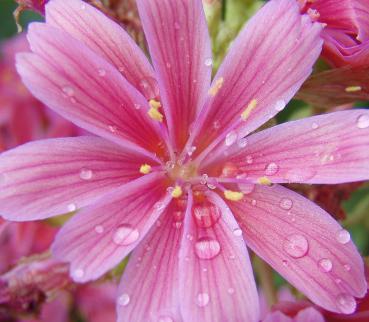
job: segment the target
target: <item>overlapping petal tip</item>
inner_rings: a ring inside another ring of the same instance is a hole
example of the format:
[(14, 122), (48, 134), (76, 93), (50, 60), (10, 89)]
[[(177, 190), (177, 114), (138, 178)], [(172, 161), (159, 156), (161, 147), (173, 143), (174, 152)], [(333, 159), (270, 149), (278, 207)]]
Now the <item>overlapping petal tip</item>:
[(173, 200), (157, 222), (145, 238), (132, 254), (121, 281), (119, 289), (117, 302), (118, 322), (128, 322), (132, 321), (139, 322), (175, 321), (182, 322), (179, 306), (180, 306), (178, 292), (180, 271), (178, 254), (180, 249), (180, 244), (183, 232), (183, 228), (182, 221), (185, 215), (190, 215), (192, 205), (183, 200)]
[(115, 144), (100, 138), (92, 137), (84, 137), (53, 139), (29, 143), (4, 153), (0, 155), (0, 214), (7, 219), (19, 221), (42, 219), (76, 210), (91, 203), (104, 194), (130, 180), (137, 178), (142, 174), (138, 171), (143, 163), (154, 164), (152, 160), (144, 156), (138, 152), (126, 150)]
[(297, 322), (325, 322), (325, 320), (322, 314), (314, 308), (310, 307), (302, 310), (296, 315), (295, 320)]
[(271, 187), (255, 186), (253, 191), (245, 196), (242, 202), (229, 202), (230, 207), (244, 232), (244, 237), (249, 247), (270, 264), (292, 284), (306, 295), (315, 303), (331, 311), (346, 314), (354, 313), (356, 306), (355, 297), (363, 297), (367, 290), (367, 284), (365, 280), (363, 262), (361, 257), (350, 238), (350, 234), (339, 225), (330, 215), (307, 199), (283, 187), (276, 185)]
[(58, 113), (86, 130), (107, 138), (125, 146), (140, 146), (156, 152), (161, 141), (157, 124), (148, 115), (149, 106), (146, 99), (123, 77), (117, 69), (81, 42), (75, 39), (67, 33), (46, 24), (34, 23), (29, 28), (28, 37), (33, 53), (21, 54), (17, 56), (17, 69), (25, 84), (35, 96)]
[(194, 203), (193, 215), (185, 216), (184, 229), (180, 253), (180, 285), (179, 292), (183, 321), (207, 321), (216, 322), (227, 321), (259, 321), (258, 296), (248, 254), (240, 228), (222, 199), (211, 191), (207, 197), (209, 203)]
[(298, 5), (296, 1), (282, 0), (272, 0), (267, 3), (254, 17), (250, 19), (235, 41), (215, 77), (211, 88), (209, 98), (196, 125), (203, 124), (202, 132), (198, 135), (198, 143), (204, 146), (217, 139), (218, 144), (230, 131), (241, 137), (254, 130), (282, 110), (310, 74), (314, 63), (320, 54), (322, 43), (320, 36), (322, 26), (318, 23), (313, 23), (308, 16), (300, 14)]
[(269, 313), (262, 322), (294, 322), (293, 319), (287, 316), (281, 312), (277, 311), (275, 312)]
[(202, 106), (209, 88), (212, 66), (212, 59), (210, 39), (204, 14), (201, 0), (138, 0), (137, 2), (141, 19), (159, 84), (161, 98), (172, 142), (178, 149), (182, 148), (187, 139), (190, 127), (197, 113)]
[(54, 0), (46, 5), (46, 23), (63, 30), (75, 38), (81, 41), (111, 64), (138, 90), (145, 96), (147, 100), (157, 98), (159, 93), (158, 88), (153, 69), (142, 51), (125, 31), (122, 27), (104, 15), (103, 13), (92, 6), (80, 0)]
[(235, 144), (226, 151), (226, 156), (221, 156), (226, 160), (222, 165), (226, 167), (232, 165), (236, 170), (232, 177), (241, 176), (256, 183), (261, 177), (268, 177), (272, 182), (285, 183), (303, 183), (330, 184), (369, 180), (369, 110), (359, 110), (342, 111), (285, 123), (254, 134), (247, 138), (244, 142), (244, 148)]
[(78, 282), (84, 282), (98, 278), (121, 262), (138, 244), (145, 236), (165, 209), (172, 196), (167, 194), (163, 180), (163, 175), (159, 173), (152, 173), (129, 183), (102, 197), (98, 202), (83, 209), (64, 225), (58, 234), (52, 247), (53, 254), (57, 258), (71, 263), (70, 268), (72, 278)]

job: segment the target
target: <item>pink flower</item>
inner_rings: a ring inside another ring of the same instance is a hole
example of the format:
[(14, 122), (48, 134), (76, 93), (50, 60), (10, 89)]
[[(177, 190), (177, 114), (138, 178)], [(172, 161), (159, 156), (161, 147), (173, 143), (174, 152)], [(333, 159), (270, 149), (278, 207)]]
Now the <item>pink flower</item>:
[(69, 120), (99, 136), (56, 139), (30, 143), (2, 154), (0, 158), (0, 212), (5, 218), (19, 221), (41, 219), (76, 210), (77, 214), (60, 230), (53, 246), (54, 256), (71, 263), (71, 275), (77, 281), (83, 282), (99, 278), (132, 252), (118, 293), (118, 321), (257, 321), (259, 317), (257, 292), (247, 251), (246, 244), (316, 303), (331, 311), (349, 313), (356, 309), (355, 297), (365, 296), (366, 285), (362, 260), (347, 232), (323, 210), (305, 198), (279, 185), (287, 182), (324, 183), (330, 184), (369, 179), (369, 112), (365, 110), (344, 111), (287, 123), (245, 137), (282, 110), (311, 72), (314, 63), (321, 51), (320, 24), (311, 22), (309, 16), (300, 14), (297, 3), (289, 0), (271, 0), (252, 18), (235, 41), (212, 83), (210, 41), (200, 0), (139, 0), (138, 5), (154, 67), (150, 65), (145, 56), (121, 28), (94, 8), (78, 0), (53, 0), (46, 7), (46, 23), (33, 23), (28, 34), (32, 52), (18, 55), (18, 70), (24, 82), (35, 96)]
[(319, 21), (327, 24), (322, 36), (324, 40), (323, 56), (332, 64), (337, 67), (349, 65), (352, 66), (365, 66), (369, 65), (369, 2), (361, 0), (341, 0), (338, 5), (337, 0), (298, 0), (301, 2), (303, 9), (313, 16)]

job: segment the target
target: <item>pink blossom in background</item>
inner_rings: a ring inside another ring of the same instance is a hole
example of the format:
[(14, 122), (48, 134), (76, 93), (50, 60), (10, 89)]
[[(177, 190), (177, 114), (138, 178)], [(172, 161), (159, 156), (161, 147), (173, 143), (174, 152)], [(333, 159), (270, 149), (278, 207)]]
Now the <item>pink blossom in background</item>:
[(365, 0), (339, 0), (339, 6), (336, 0), (318, 0), (314, 1), (304, 0), (299, 0), (303, 9), (313, 16), (319, 21), (328, 24), (322, 34), (324, 41), (323, 55), (330, 63), (336, 67), (340, 67), (349, 65), (357, 67), (369, 65), (369, 22), (368, 18), (369, 12), (369, 2)]
[(95, 280), (113, 268), (132, 252), (118, 291), (117, 303), (118, 321), (212, 321), (259, 321), (258, 298), (246, 244), (315, 303), (331, 311), (348, 314), (355, 311), (357, 298), (364, 297), (367, 288), (362, 260), (348, 233), (325, 211), (300, 195), (280, 185), (284, 183), (331, 184), (369, 180), (369, 112), (365, 110), (342, 111), (291, 122), (253, 133), (258, 128), (283, 109), (309, 75), (322, 47), (321, 24), (302, 14), (297, 3), (289, 0), (271, 0), (249, 21), (234, 43), (215, 77), (211, 82), (212, 61), (209, 37), (201, 0), (137, 0), (138, 7), (154, 66), (120, 27), (97, 10), (79, 0), (51, 0), (46, 7), (46, 23), (32, 23), (28, 35), (32, 53), (18, 54), (17, 67), (24, 83), (39, 100), (64, 117), (97, 136), (54, 139), (33, 142), (3, 153), (0, 157), (0, 212), (6, 219), (20, 221), (43, 219), (70, 211), (78, 211), (59, 232), (52, 248), (55, 258), (71, 263), (71, 277), (78, 282)]

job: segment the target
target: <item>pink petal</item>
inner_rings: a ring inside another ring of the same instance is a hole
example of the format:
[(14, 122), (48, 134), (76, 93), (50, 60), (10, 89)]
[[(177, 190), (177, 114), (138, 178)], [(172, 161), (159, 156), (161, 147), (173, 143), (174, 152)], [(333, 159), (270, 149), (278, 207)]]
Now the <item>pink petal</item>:
[[(178, 287), (178, 279), (181, 273), (178, 269), (178, 256), (183, 229), (180, 219), (184, 217), (186, 211), (186, 207), (180, 210), (173, 200), (170, 205), (163, 214), (161, 218), (142, 242), (134, 251), (130, 259), (121, 281), (118, 296), (118, 322), (133, 321), (137, 322), (158, 321), (182, 321), (179, 310)], [(189, 217), (192, 204), (188, 203), (187, 210)], [(180, 212), (180, 216), (176, 215)]]
[(158, 78), (161, 97), (172, 141), (178, 148), (182, 148), (187, 139), (189, 128), (199, 110), (202, 106), (210, 83), (212, 59), (210, 40), (201, 0), (137, 0), (138, 7), (153, 62)]
[(46, 24), (32, 23), (28, 35), (31, 47), (36, 54), (22, 54), (17, 57), (17, 68), (23, 81), (33, 94), (44, 103), (63, 116), (83, 128), (98, 135), (108, 138), (120, 144), (128, 145), (134, 143), (143, 147), (156, 151), (160, 140), (153, 120), (146, 114), (149, 107), (147, 101), (135, 88), (131, 86), (115, 68), (82, 43), (73, 38), (65, 32), (52, 27)]
[[(288, 0), (272, 0), (267, 3), (257, 14), (250, 19), (241, 33), (236, 39), (213, 81), (213, 86), (218, 83), (223, 84), (214, 96), (210, 95), (206, 106), (194, 129), (206, 118), (196, 145), (206, 146), (217, 138), (222, 141), (230, 131), (236, 131), (241, 138), (267, 121), (280, 111), (294, 95), (312, 71), (312, 67), (321, 50), (322, 41), (319, 36), (322, 28), (320, 24), (311, 22), (308, 16), (300, 14), (297, 2)], [(246, 120), (242, 120), (241, 115), (253, 100), (256, 100), (256, 106), (249, 114)]]
[(153, 161), (136, 152), (127, 150), (106, 140), (95, 137), (77, 137), (69, 138), (51, 139), (29, 143), (1, 154), (0, 159), (0, 214), (7, 219), (20, 221), (40, 219), (69, 212), (89, 204), (104, 194), (128, 181), (142, 176), (139, 172), (140, 166), (145, 163), (153, 164)]
[(245, 178), (255, 182), (258, 178), (266, 176), (273, 182), (288, 182), (323, 183), (330, 184), (365, 180), (369, 179), (369, 110), (351, 110), (321, 115), (290, 122), (273, 127), (250, 136), (245, 147), (241, 148), (236, 145), (227, 150), (226, 165), (232, 164), (239, 171), (237, 175), (244, 174)]
[(293, 319), (292, 319), (281, 312), (277, 311), (272, 313), (271, 313), (266, 316), (266, 318), (261, 322), (293, 322)]
[(315, 309), (311, 307), (312, 308), (307, 308), (303, 310), (300, 311), (296, 316), (294, 320), (297, 322), (325, 322), (325, 320), (321, 313)]
[[(221, 322), (226, 321), (246, 321), (251, 322), (258, 321), (259, 313), (258, 296), (246, 246), (242, 237), (242, 233), (228, 208), (220, 197), (213, 192), (209, 192), (208, 197), (209, 202), (215, 205), (222, 214), (219, 220), (213, 227), (205, 228), (197, 222), (194, 216), (186, 216), (180, 255), (180, 285), (179, 292), (183, 321)], [(212, 212), (209, 210), (204, 213)]]
[(155, 98), (158, 94), (158, 88), (152, 67), (141, 50), (131, 38), (124, 30), (124, 29), (112, 20), (108, 18), (100, 11), (82, 1), (76, 0), (55, 0), (46, 5), (46, 22), (51, 25), (65, 31), (77, 39), (84, 43), (96, 53), (117, 68), (126, 79), (148, 99)]
[(84, 282), (98, 278), (121, 262), (138, 244), (144, 237), (166, 207), (171, 197), (166, 192), (162, 174), (153, 173), (126, 184), (105, 196), (96, 203), (87, 207), (82, 210), (64, 225), (58, 234), (52, 248), (54, 256), (61, 260), (70, 262), (71, 275), (75, 281)]
[(355, 246), (350, 239), (349, 233), (341, 228), (339, 224), (326, 212), (305, 198), (279, 185), (269, 187), (257, 185), (250, 194), (246, 194), (242, 202), (229, 202), (230, 207), (244, 232), (244, 237), (247, 243), (256, 253), (270, 264), (292, 284), (307, 296), (315, 303), (331, 311), (348, 314), (354, 312), (356, 305), (354, 297), (364, 297), (367, 287), (364, 274), (363, 261)]

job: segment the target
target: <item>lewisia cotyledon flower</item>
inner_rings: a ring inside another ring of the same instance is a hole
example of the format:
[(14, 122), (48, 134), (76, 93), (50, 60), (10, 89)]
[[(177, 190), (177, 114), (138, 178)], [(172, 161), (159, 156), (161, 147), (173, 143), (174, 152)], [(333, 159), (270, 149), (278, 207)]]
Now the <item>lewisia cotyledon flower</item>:
[(347, 232), (323, 210), (305, 198), (280, 185), (284, 183), (338, 183), (369, 179), (369, 112), (365, 110), (344, 111), (287, 123), (254, 133), (256, 129), (282, 110), (309, 75), (322, 47), (321, 25), (301, 14), (297, 2), (288, 0), (271, 0), (251, 19), (235, 41), (217, 74), (211, 83), (212, 57), (208, 32), (201, 0), (137, 0), (139, 11), (149, 47), (153, 66), (122, 29), (96, 9), (78, 0), (52, 0), (46, 7), (46, 23), (34, 23), (29, 27), (28, 37), (32, 51), (18, 56), (17, 67), (25, 84), (37, 98), (68, 119), (97, 136), (43, 140), (27, 144), (2, 154), (0, 158), (0, 213), (7, 219), (22, 221), (41, 219), (72, 211), (78, 212), (59, 232), (52, 248), (55, 257), (71, 263), (71, 277), (80, 282), (97, 279), (132, 253), (121, 282), (117, 302), (118, 321), (197, 321), (257, 321), (259, 317), (257, 293), (246, 244), (314, 302), (329, 310), (342, 313), (352, 313), (356, 306), (355, 297), (363, 297), (367, 288), (362, 260)]

